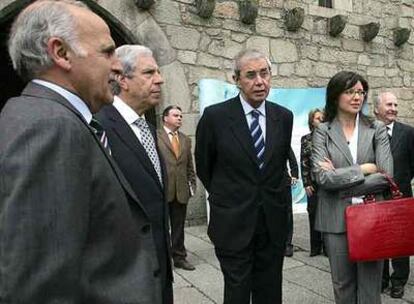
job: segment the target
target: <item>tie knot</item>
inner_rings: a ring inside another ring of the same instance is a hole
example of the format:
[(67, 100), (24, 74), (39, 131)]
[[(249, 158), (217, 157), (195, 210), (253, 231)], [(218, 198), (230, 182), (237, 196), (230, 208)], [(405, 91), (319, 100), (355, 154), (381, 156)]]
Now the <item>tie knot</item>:
[(141, 117), (137, 119), (134, 123), (135, 124), (140, 128), (148, 128), (148, 126), (145, 119)]
[(89, 124), (95, 131), (95, 133), (104, 131), (102, 126), (96, 118), (92, 117), (91, 122)]
[(253, 110), (251, 113), (251, 114), (254, 119), (258, 119), (260, 115), (260, 112), (257, 110)]

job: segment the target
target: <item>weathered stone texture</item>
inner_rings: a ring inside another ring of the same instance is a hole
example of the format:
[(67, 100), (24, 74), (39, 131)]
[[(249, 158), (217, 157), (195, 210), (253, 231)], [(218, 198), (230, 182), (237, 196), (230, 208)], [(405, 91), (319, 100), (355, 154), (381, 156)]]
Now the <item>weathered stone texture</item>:
[(297, 49), (295, 43), (291, 42), (287, 40), (279, 39), (273, 39), (270, 41), (271, 57), (272, 61), (273, 61), (277, 63), (290, 62), (294, 62), (298, 60), (298, 54)]
[(168, 37), (171, 44), (174, 48), (188, 50), (198, 50), (198, 45), (201, 35), (196, 29), (179, 27), (177, 26), (166, 26), (166, 32)]

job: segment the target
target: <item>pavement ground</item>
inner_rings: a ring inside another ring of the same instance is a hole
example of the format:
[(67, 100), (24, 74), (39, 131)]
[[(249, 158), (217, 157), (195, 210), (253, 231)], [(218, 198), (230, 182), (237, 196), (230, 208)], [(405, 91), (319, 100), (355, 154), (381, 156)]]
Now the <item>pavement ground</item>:
[[(294, 236), (293, 243), (296, 249), (292, 258), (285, 258), (283, 277), (283, 304), (334, 304), (334, 299), (330, 276), (328, 259), (323, 256), (309, 257), (309, 235), (307, 214), (294, 214)], [(196, 267), (196, 271), (187, 271), (180, 269), (174, 269), (175, 274), (174, 292), (175, 304), (223, 304), (223, 279), (218, 262), (215, 256), (213, 247), (207, 235), (207, 225), (186, 227), (186, 238), (185, 242), (188, 253), (188, 260)], [(401, 299), (392, 299), (389, 295), (389, 291), (382, 295), (382, 304), (414, 304), (414, 258), (411, 258), (411, 275), (405, 290), (405, 296)]]

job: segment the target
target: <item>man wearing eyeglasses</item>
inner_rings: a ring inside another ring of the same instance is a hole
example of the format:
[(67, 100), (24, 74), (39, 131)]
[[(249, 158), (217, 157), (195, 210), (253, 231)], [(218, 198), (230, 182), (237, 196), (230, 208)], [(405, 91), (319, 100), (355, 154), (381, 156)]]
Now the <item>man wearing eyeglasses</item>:
[(270, 89), (271, 73), (271, 65), (269, 60), (261, 51), (248, 49), (243, 51), (236, 56), (233, 78), (240, 90), (240, 94), (236, 97), (206, 108), (197, 126), (195, 156), (198, 175), (209, 194), (210, 216), (208, 234), (213, 243), (224, 277), (224, 304), (248, 304), (252, 298), (252, 304), (276, 304), (282, 302), (282, 270), (287, 230), (287, 214), (289, 199), (287, 191), (287, 162), (291, 141), (293, 114), (288, 110), (276, 104), (266, 101)]
[[(382, 92), (376, 99), (374, 105), (374, 113), (378, 119), (384, 122), (386, 126), (390, 140), (391, 148), (394, 164), (394, 179), (399, 186), (404, 197), (413, 197), (411, 182), (414, 176), (414, 129), (410, 126), (397, 121), (398, 107), (398, 102), (396, 96), (390, 92)], [(404, 287), (408, 280), (410, 269), (409, 257), (391, 259), (393, 271), (390, 277), (389, 268), (389, 260), (384, 260), (384, 267), (382, 283), (383, 292), (391, 282), (391, 287), (390, 296), (393, 298), (402, 298), (404, 294)]]

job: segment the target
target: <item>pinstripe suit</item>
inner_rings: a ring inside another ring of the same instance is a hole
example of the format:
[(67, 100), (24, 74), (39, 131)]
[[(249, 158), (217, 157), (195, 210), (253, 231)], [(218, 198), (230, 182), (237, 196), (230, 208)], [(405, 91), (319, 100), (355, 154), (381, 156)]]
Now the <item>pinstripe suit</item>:
[[(392, 157), (386, 129), (383, 123), (377, 121), (371, 122), (365, 117), (360, 117), (358, 128), (357, 161), (354, 163), (340, 123), (337, 119), (320, 125), (314, 132), (313, 137), (312, 166), (312, 173), (318, 186), (318, 205), (316, 214), (315, 229), (324, 232), (331, 268), (336, 303), (343, 304), (375, 304), (380, 303), (381, 274), (382, 262), (359, 263), (353, 264), (349, 262), (347, 245), (344, 213), (347, 206), (351, 204), (351, 197), (368, 193), (372, 193), (387, 187), (387, 183), (381, 174), (376, 173), (364, 177), (359, 165), (366, 163), (375, 163), (378, 169), (392, 175), (393, 169)], [(318, 164), (326, 158), (330, 158), (336, 170), (326, 171), (322, 170)]]

